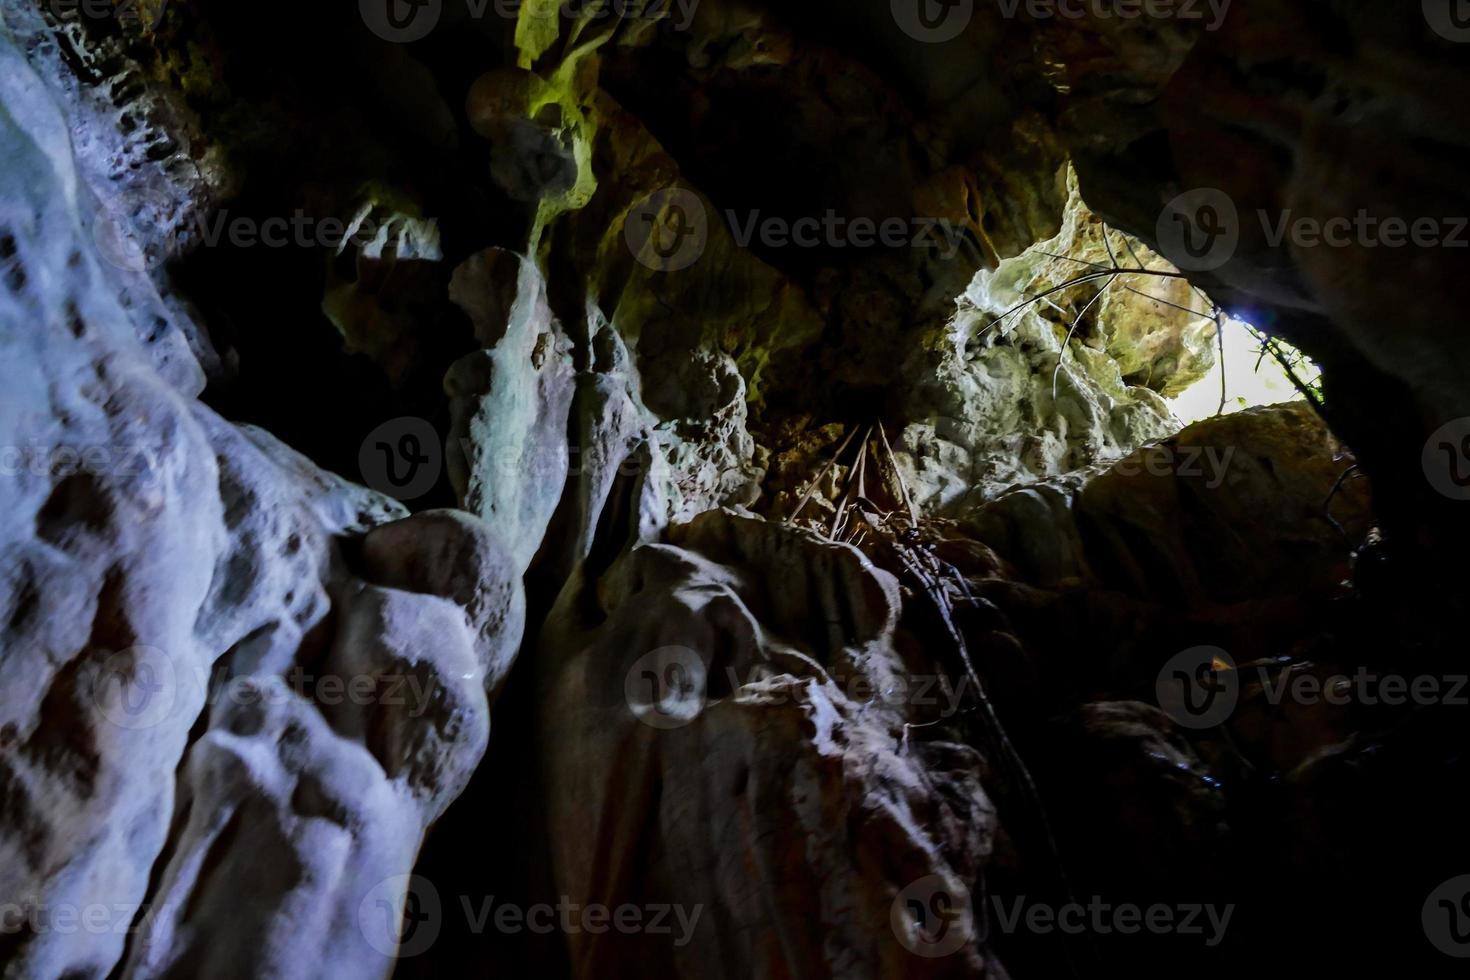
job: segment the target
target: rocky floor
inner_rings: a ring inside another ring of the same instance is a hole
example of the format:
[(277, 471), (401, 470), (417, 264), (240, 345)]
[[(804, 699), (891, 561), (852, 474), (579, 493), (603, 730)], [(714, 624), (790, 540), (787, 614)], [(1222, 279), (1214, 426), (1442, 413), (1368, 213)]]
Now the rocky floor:
[[(649, 3), (381, 4), (279, 11), (209, 0), (0, 1), (0, 976), (18, 978), (349, 977), (1011, 977), (1457, 976), (1470, 952), (1470, 848), (1465, 841), (1465, 573), (1470, 425), (1458, 284), (1470, 45), (1450, 3), (1397, 12), (1326, 0), (1226, 0), (1124, 18), (1108, 3), (1074, 17), (1049, 4), (695, 0)], [(1297, 400), (1181, 424), (1169, 399), (1228, 370), (1218, 334), (1230, 313), (1323, 369)], [(1402, 247), (1273, 240), (1272, 223), (1371, 212), (1441, 236)], [(1229, 255), (1208, 259), (1175, 229), (1182, 198), (1198, 205), (1186, 236), (1231, 211)]]

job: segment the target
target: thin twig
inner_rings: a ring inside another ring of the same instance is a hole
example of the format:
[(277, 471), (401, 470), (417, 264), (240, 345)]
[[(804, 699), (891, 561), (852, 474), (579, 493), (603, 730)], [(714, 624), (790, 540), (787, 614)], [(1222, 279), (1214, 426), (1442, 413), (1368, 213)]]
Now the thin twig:
[(1220, 401), (1216, 416), (1224, 416), (1227, 399), (1227, 377), (1223, 322), (1217, 309), (1214, 319), (1215, 321), (1220, 364)]
[(832, 531), (828, 537), (834, 540), (840, 540), (840, 533), (845, 524), (845, 518), (852, 496), (853, 480), (857, 479), (861, 491), (862, 469), (866, 460), (866, 447), (871, 435), (871, 425), (865, 431), (861, 442), (858, 447), (858, 455), (844, 488), (832, 526)]
[(902, 473), (897, 464), (895, 455), (887, 438), (881, 422), (878, 428), (882, 443), (888, 455), (889, 464), (897, 482), (900, 490), (901, 501), (907, 509), (910, 525), (917, 526), (918, 522), (918, 517), (916, 509), (908, 490)]
[(1107, 225), (1104, 221), (1101, 225), (1103, 243), (1107, 251), (1111, 266), (1115, 269), (1119, 268), (1119, 264), (1112, 248), (1109, 238), (1109, 230)]
[(1121, 275), (1137, 274), (1172, 279), (1188, 279), (1183, 273), (1158, 270), (1114, 268), (1081, 275), (1033, 296), (1013, 307), (994, 319), (981, 331), (982, 335), (1011, 316), (1058, 292), (1101, 279), (1111, 280)]
[(868, 455), (868, 445), (871, 439), (872, 425), (864, 433), (863, 441), (859, 448), (859, 455), (855, 469), (856, 485), (858, 498), (866, 498), (866, 466)]
[[(1192, 282), (1190, 282), (1190, 286), (1194, 293), (1200, 297), (1205, 303), (1218, 312), (1218, 305), (1201, 289)], [(1132, 241), (1129, 237), (1125, 235), (1123, 241), (1130, 255), (1138, 266), (1143, 267), (1144, 263), (1139, 257), (1136, 251), (1133, 247)]]
[(1035, 253), (1056, 259), (1090, 267), (1096, 270), (1105, 271), (1114, 271), (1116, 265), (1110, 267), (1103, 264), (1082, 259), (1072, 256), (1068, 256), (1050, 252), (1042, 249), (1037, 249)]
[(1323, 504), (1323, 515), (1326, 520), (1340, 535), (1351, 552), (1356, 553), (1357, 549), (1347, 534), (1345, 529), (1332, 515), (1331, 508), (1333, 501), (1350, 475), (1358, 472), (1360, 468), (1357, 463), (1348, 468), (1338, 477)]
[(817, 478), (811, 483), (795, 509), (786, 519), (786, 524), (794, 521), (806, 504), (816, 492), (820, 485), (827, 475), (837, 464), (841, 456), (856, 433), (855, 427), (848, 434)]
[(1104, 271), (1081, 276), (1038, 294), (1018, 304), (995, 319), (981, 331), (982, 335), (997, 324), (1003, 321), (1015, 313), (1021, 311), (1050, 296), (1070, 288), (1100, 279), (1117, 277), (1118, 273), (1114, 271)]
[[(947, 563), (923, 550), (895, 541), (893, 550), (902, 568), (929, 599), (938, 620), (960, 661), (980, 709), (983, 731), (994, 759), (1013, 781), (1013, 785), (1033, 811), (1034, 825), (1049, 853), (1061, 889), (1070, 902), (1073, 897), (1072, 886), (1044, 804), (1032, 774), (1009, 737), (975, 667), (962, 634), (953, 621), (953, 608), (937, 574)], [(925, 565), (937, 566), (933, 575)]]
[(1215, 313), (1197, 311), (1190, 308), (1142, 291), (1134, 287), (1125, 285), (1122, 288), (1137, 295), (1187, 313), (1206, 319), (1214, 319)]
[(1124, 239), (1124, 243), (1131, 257), (1139, 267), (1144, 267), (1144, 263), (1138, 255), (1133, 246), (1131, 238), (1125, 235)]
[(1261, 346), (1263, 354), (1269, 353), (1278, 364), (1293, 386), (1319, 415), (1323, 408), (1321, 394), (1310, 385), (1302, 381), (1295, 371), (1291, 360), (1280, 348), (1274, 339), (1256, 328), (1248, 324), (1245, 326)]
[(1058, 357), (1058, 363), (1054, 371), (1052, 382), (1052, 399), (1056, 400), (1058, 379), (1065, 357), (1074, 333), (1080, 325), (1083, 318), (1087, 313), (1102, 297), (1117, 279), (1112, 279), (1102, 287), (1077, 316), (1067, 334)]

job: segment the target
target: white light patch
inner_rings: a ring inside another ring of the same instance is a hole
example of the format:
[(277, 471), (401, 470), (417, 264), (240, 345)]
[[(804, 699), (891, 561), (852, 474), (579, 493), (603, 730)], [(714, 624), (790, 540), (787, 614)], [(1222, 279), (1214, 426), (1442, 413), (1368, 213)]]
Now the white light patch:
[[(1275, 358), (1268, 353), (1262, 358), (1260, 343), (1244, 321), (1227, 316), (1222, 321), (1224, 340), (1225, 413), (1229, 414), (1253, 407), (1298, 400), (1303, 398)], [(1170, 407), (1178, 419), (1186, 425), (1215, 416), (1220, 408), (1221, 367), (1217, 366), (1208, 376), (1170, 401)], [(1320, 370), (1303, 357), (1294, 370), (1303, 383), (1311, 384), (1320, 377)], [(1291, 348), (1282, 345), (1284, 351), (1293, 352)]]

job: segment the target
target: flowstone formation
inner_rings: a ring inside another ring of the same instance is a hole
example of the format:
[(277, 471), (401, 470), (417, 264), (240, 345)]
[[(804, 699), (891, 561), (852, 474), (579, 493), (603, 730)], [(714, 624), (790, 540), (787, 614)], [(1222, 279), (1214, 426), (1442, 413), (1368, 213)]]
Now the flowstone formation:
[[(9, 978), (429, 976), (1008, 978), (1452, 973), (1456, 934), (1435, 917), (1470, 866), (1463, 835), (1464, 713), (1456, 707), (1461, 482), (1425, 463), (1453, 441), (1465, 376), (1448, 251), (1275, 247), (1247, 227), (1234, 254), (1206, 269), (1171, 246), (1168, 201), (1206, 184), (1253, 210), (1463, 214), (1463, 127), (1443, 96), (1467, 85), (1465, 53), (1435, 19), (1340, 4), (1237, 0), (1218, 19), (1059, 17), (960, 3), (920, 18), (904, 3), (373, 4), (278, 13), (195, 0), (102, 7), (0, 0), (0, 883), (0, 975)], [(1227, 311), (1293, 343), (1324, 366), (1320, 392), (1183, 426), (1168, 400), (1218, 373)], [(1381, 697), (1389, 679), (1438, 696)]]
[[(5, 957), (7, 977), (212, 974), (311, 975), (338, 968), (363, 976), (389, 972), (397, 940), (392, 923), (362, 929), (355, 919), (364, 894), (385, 879), (411, 872), (418, 838), (460, 791), (485, 751), (489, 730), (488, 697), (508, 669), (523, 630), (524, 599), (517, 571), (491, 528), (461, 513), (411, 515), (396, 501), (327, 473), (262, 431), (228, 423), (197, 402), (197, 374), (170, 371), (178, 351), (146, 305), (122, 306), (78, 211), (89, 193), (72, 161), (63, 114), (6, 39), (4, 234), (9, 287), (4, 297), (6, 434), (16, 464), (7, 467), (3, 734)], [(88, 929), (62, 928), (56, 915), (70, 907), (95, 915)], [(272, 937), (313, 932), (311, 942), (281, 943)]]

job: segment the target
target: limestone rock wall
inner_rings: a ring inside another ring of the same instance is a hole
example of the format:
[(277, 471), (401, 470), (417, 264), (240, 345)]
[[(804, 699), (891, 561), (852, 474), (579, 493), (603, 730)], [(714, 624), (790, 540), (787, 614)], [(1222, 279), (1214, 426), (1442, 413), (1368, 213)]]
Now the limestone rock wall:
[[(7, 976), (320, 975), (331, 968), (366, 977), (391, 972), (398, 928), (372, 902), (400, 909), (423, 829), (456, 797), (486, 749), (489, 698), (515, 659), (524, 618), (518, 567), (490, 527), (465, 515), (409, 515), (399, 503), (320, 470), (266, 433), (229, 424), (196, 401), (176, 348), (161, 353), (138, 336), (153, 316), (148, 307), (124, 306), (80, 214), (90, 192), (72, 161), (64, 115), (5, 35), (0, 234), (8, 283), (0, 307), (5, 499), (0, 767), (5, 819), (0, 835), (0, 893), (24, 911), (0, 939)], [(86, 930), (56, 927), (67, 911), (94, 916)]]

